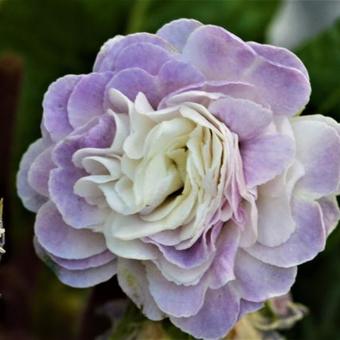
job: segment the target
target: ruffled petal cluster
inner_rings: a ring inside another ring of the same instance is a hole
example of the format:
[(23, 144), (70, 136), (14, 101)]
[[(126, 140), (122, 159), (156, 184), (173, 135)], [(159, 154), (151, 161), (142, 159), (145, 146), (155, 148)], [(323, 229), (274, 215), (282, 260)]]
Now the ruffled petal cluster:
[(220, 27), (202, 24), (194, 20), (181, 19), (165, 25), (155, 34), (141, 33), (115, 37), (104, 44), (98, 55), (92, 72), (84, 75), (68, 75), (51, 84), (43, 100), (42, 137), (30, 146), (21, 162), (17, 183), (19, 195), (27, 208), (37, 213), (35, 225), (35, 245), (38, 255), (51, 265), (62, 282), (75, 287), (89, 287), (109, 279), (116, 274), (121, 288), (149, 319), (156, 320), (169, 318), (173, 324), (197, 338), (219, 338), (225, 335), (243, 314), (259, 309), (265, 300), (287, 293), (294, 282), (298, 265), (312, 259), (324, 248), (327, 237), (335, 227), (340, 217), (336, 196), (339, 192), (340, 172), (340, 126), (334, 120), (320, 115), (299, 116), (309, 99), (311, 89), (307, 71), (301, 61), (286, 49), (244, 41)]

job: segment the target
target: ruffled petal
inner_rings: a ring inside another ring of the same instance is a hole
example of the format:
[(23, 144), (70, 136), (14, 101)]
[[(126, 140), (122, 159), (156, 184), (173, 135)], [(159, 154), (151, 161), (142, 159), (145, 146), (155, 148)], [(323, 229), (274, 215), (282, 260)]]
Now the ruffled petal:
[(161, 88), (161, 94), (162, 98), (169, 94), (182, 88), (184, 88), (192, 84), (196, 84), (201, 82), (205, 79), (202, 73), (194, 67), (188, 63), (183, 62), (175, 60), (170, 60), (163, 65), (159, 72), (158, 76), (158, 80), (160, 84)]
[(166, 24), (159, 29), (156, 34), (175, 46), (178, 51), (182, 51), (183, 47), (184, 47), (189, 36), (194, 30), (203, 25), (199, 21), (191, 19), (178, 19)]
[(238, 292), (239, 292), (243, 299), (255, 302), (261, 302), (270, 298), (284, 294), (288, 292), (295, 281), (297, 271), (297, 267), (286, 268), (282, 268), (267, 264), (253, 257), (244, 251), (240, 249), (236, 258), (235, 267), (236, 281), (234, 285)]
[(196, 29), (190, 36), (183, 50), (183, 59), (190, 62), (205, 74), (208, 80), (246, 81), (256, 86), (258, 93), (271, 107), (274, 114), (291, 116), (302, 111), (309, 99), (311, 90), (309, 81), (302, 72), (296, 69), (276, 64), (269, 61), (258, 54), (250, 46), (234, 35), (220, 27), (208, 25)]
[[(229, 288), (229, 284), (219, 289), (213, 290), (208, 290), (203, 307), (199, 311), (196, 315), (186, 318), (180, 318), (170, 317), (170, 320), (181, 330), (190, 334), (197, 338), (212, 339), (218, 339), (224, 337), (234, 325), (238, 319), (240, 304), (239, 298), (235, 292)], [(193, 302), (188, 298), (187, 303), (189, 304)]]
[(19, 197), (20, 197), (26, 209), (31, 210), (29, 211), (37, 212), (40, 207), (46, 202), (46, 197), (36, 192), (28, 182), (28, 174), (32, 164), (35, 160), (44, 150), (50, 146), (50, 142), (48, 140), (41, 138), (31, 144), (21, 160), (17, 177), (17, 184), (16, 182)]
[(250, 47), (255, 50), (255, 52), (263, 57), (269, 61), (273, 63), (281, 66), (290, 67), (299, 70), (308, 80), (309, 78), (308, 71), (302, 62), (295, 54), (288, 50), (288, 49), (271, 45), (261, 44), (254, 42), (246, 42)]
[(266, 136), (261, 136), (242, 143), (241, 148), (241, 152), (243, 164), (243, 169), (246, 181), (248, 187), (253, 187), (264, 183), (270, 180), (284, 171), (292, 160), (295, 152), (294, 144), (291, 138), (285, 135), (264, 135)]
[(209, 105), (208, 110), (213, 114), (221, 121), (225, 123), (232, 131), (236, 133), (241, 141), (249, 139), (261, 134), (265, 127), (268, 126), (272, 119), (272, 115), (271, 111), (249, 100), (232, 98), (232, 97), (217, 99)]
[(88, 230), (77, 230), (65, 224), (60, 214), (53, 203), (49, 201), (40, 208), (37, 215), (35, 225), (35, 234), (40, 245), (51, 254), (64, 259), (83, 259), (103, 252), (106, 248), (105, 242), (103, 236)]
[(146, 276), (144, 265), (139, 261), (130, 260), (121, 258), (119, 258), (118, 262), (117, 271), (118, 281), (120, 286), (124, 292), (142, 311), (149, 319), (157, 321), (162, 320), (165, 316), (163, 312), (159, 309), (149, 291), (149, 287), (148, 282)]
[(82, 77), (81, 75), (67, 75), (61, 78), (60, 78), (51, 84), (44, 96), (43, 103), (43, 125), (49, 133), (53, 141), (58, 141), (68, 134), (73, 131), (73, 129), (69, 121), (67, 107), (69, 98), (76, 85)]
[(116, 260), (111, 261), (103, 265), (95, 267), (91, 267), (83, 270), (68, 270), (54, 262), (50, 255), (42, 247), (36, 239), (34, 239), (34, 247), (37, 254), (50, 268), (55, 274), (61, 282), (69, 286), (77, 288), (86, 288), (91, 287), (106, 281), (113, 277), (116, 273)]
[(91, 226), (95, 226), (104, 222), (106, 213), (97, 207), (98, 206), (89, 205), (84, 198), (79, 196), (74, 193), (74, 184), (86, 174), (84, 172), (74, 167), (69, 167), (67, 168), (58, 168), (51, 171), (49, 183), (49, 188), (50, 198), (56, 205), (66, 223), (75, 228), (83, 228)]
[(121, 50), (117, 56), (115, 69), (117, 71), (130, 68), (139, 68), (147, 72), (152, 75), (157, 75), (162, 65), (173, 58), (173, 54), (163, 48), (158, 46), (151, 43), (136, 43), (128, 46)]
[(76, 85), (72, 93), (69, 98), (67, 106), (68, 117), (70, 124), (74, 129), (85, 124), (94, 117), (104, 113), (103, 102), (105, 88), (107, 83), (112, 77), (112, 72), (107, 72), (105, 73), (93, 73), (83, 76), (80, 81)]
[(305, 171), (305, 175), (297, 185), (298, 190), (313, 198), (319, 198), (337, 192), (340, 180), (340, 138), (336, 129), (325, 121), (319, 121), (307, 116), (292, 119), (292, 124), (297, 146), (297, 158), (303, 164)]
[(340, 219), (340, 210), (338, 205), (336, 196), (335, 195), (333, 196), (323, 197), (317, 201), (319, 203), (322, 213), (322, 215), (326, 231), (327, 236), (334, 230), (338, 223)]
[(301, 264), (314, 258), (319, 252), (323, 250), (325, 246), (326, 236), (325, 228), (320, 205), (315, 202), (311, 202), (295, 199), (292, 205), (293, 213), (293, 217), (296, 223), (296, 230), (284, 244), (276, 247), (267, 247), (257, 243), (252, 247), (245, 249), (251, 255), (262, 261), (273, 265), (287, 268)]
[(151, 44), (156, 46), (161, 47), (166, 50), (171, 51), (172, 49), (170, 44), (160, 37), (153, 34), (145, 33), (134, 33), (136, 34), (131, 34), (125, 37), (123, 36), (117, 36), (109, 40), (101, 47), (100, 51), (97, 56), (93, 69), (95, 72), (114, 71), (116, 70), (116, 64), (118, 55), (120, 54), (122, 50), (131, 45), (139, 43), (146, 44)]
[(113, 117), (107, 114), (94, 118), (86, 124), (76, 130), (57, 144), (53, 151), (52, 156), (54, 163), (61, 167), (67, 167), (74, 166), (73, 157), (76, 151), (86, 148), (106, 148), (112, 145), (116, 130), (116, 126)]
[(51, 155), (52, 147), (49, 147), (39, 154), (36, 158), (31, 164), (31, 166), (28, 172), (28, 181), (31, 187), (38, 193), (43, 196), (47, 197), (49, 196), (48, 187), (48, 183), (50, 172), (56, 166), (52, 160)]
[(146, 96), (153, 107), (156, 107), (160, 100), (159, 87), (156, 78), (144, 70), (140, 68), (128, 68), (130, 69), (125, 69), (118, 72), (107, 85), (107, 94), (110, 89), (118, 90), (121, 92), (131, 100), (134, 101), (138, 93), (141, 92)]
[(202, 308), (206, 291), (208, 287), (207, 281), (202, 279), (197, 285), (189, 286), (178, 285), (167, 280), (163, 276), (155, 266), (150, 264), (146, 266), (147, 276), (148, 279), (150, 292), (159, 308), (164, 312), (169, 315), (177, 317), (187, 317), (195, 314)]
[(112, 261), (116, 258), (110, 251), (106, 250), (105, 251), (99, 254), (83, 259), (66, 259), (51, 255), (50, 253), (50, 256), (54, 262), (60, 266), (61, 267), (68, 270), (83, 270), (98, 267), (107, 264)]

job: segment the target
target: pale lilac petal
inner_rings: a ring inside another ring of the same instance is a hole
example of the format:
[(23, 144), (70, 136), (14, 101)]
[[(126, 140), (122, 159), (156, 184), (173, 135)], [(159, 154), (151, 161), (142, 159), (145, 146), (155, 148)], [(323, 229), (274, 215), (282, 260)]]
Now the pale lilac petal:
[(263, 307), (263, 303), (249, 301), (242, 299), (241, 298), (240, 305), (240, 310), (238, 319), (239, 319), (246, 314), (254, 312), (258, 310)]
[(117, 55), (116, 64), (115, 68), (117, 71), (129, 68), (134, 68), (134, 67), (142, 69), (152, 75), (157, 75), (162, 65), (173, 58), (172, 54), (163, 48), (158, 46), (151, 43), (137, 43), (129, 45), (125, 48)]
[(214, 289), (219, 288), (226, 284), (231, 280), (235, 279), (234, 268), (235, 257), (238, 250), (240, 237), (240, 231), (239, 227), (232, 223), (228, 223), (223, 226), (220, 234), (217, 241), (217, 249), (216, 254), (214, 260), (210, 269), (210, 277), (209, 286)]
[(246, 180), (247, 186), (252, 187), (262, 184), (270, 180), (284, 171), (292, 160), (294, 153), (294, 145), (292, 139), (284, 135), (264, 135), (245, 142), (241, 145), (241, 152), (243, 163), (243, 168)]
[(112, 261), (107, 264), (98, 267), (81, 270), (68, 270), (61, 267), (55, 269), (55, 273), (58, 277), (61, 282), (69, 286), (76, 288), (86, 288), (95, 286), (112, 278), (116, 273), (116, 261)]
[[(227, 285), (219, 289), (213, 290), (208, 290), (203, 307), (200, 310), (196, 315), (186, 318), (179, 318), (171, 317), (170, 320), (181, 330), (190, 334), (197, 338), (212, 339), (219, 339), (226, 335), (228, 332), (234, 325), (238, 319), (240, 304), (239, 298), (235, 292), (230, 289), (228, 285)], [(188, 299), (186, 303), (190, 304), (192, 302)]]
[(206, 291), (208, 287), (208, 283), (205, 279), (201, 279), (197, 285), (189, 286), (178, 285), (165, 279), (158, 269), (153, 265), (146, 265), (147, 279), (148, 279), (150, 292), (156, 303), (162, 311), (169, 315), (177, 317), (187, 317), (196, 314), (201, 308), (203, 304)]
[(65, 224), (60, 214), (53, 203), (49, 201), (40, 208), (37, 215), (35, 225), (35, 234), (40, 245), (51, 254), (64, 259), (83, 259), (103, 252), (106, 248), (104, 237), (100, 234), (87, 230), (77, 230)]
[(38, 193), (43, 196), (47, 197), (49, 196), (48, 187), (48, 183), (50, 171), (56, 167), (52, 160), (51, 155), (52, 147), (49, 147), (39, 154), (36, 158), (31, 164), (31, 166), (28, 172), (28, 181), (31, 187)]
[(49, 188), (50, 198), (56, 205), (66, 223), (75, 228), (83, 228), (104, 223), (105, 214), (96, 206), (89, 205), (85, 199), (75, 194), (73, 188), (78, 179), (86, 175), (83, 171), (74, 167), (70, 167), (66, 168), (58, 168), (51, 171), (49, 183)]
[(170, 60), (163, 65), (159, 72), (158, 77), (161, 88), (162, 97), (181, 88), (187, 87), (188, 85), (200, 83), (205, 79), (201, 72), (188, 63), (181, 62), (176, 60)]
[(108, 40), (102, 47), (96, 59), (93, 70), (96, 72), (112, 71), (116, 70), (116, 61), (118, 56), (123, 49), (131, 45), (138, 43), (143, 43), (152, 44), (161, 47), (166, 50), (171, 51), (172, 46), (163, 39), (153, 34), (145, 33), (136, 33), (125, 37), (123, 36), (117, 36), (112, 39)]
[(291, 204), (294, 188), (298, 180), (305, 174), (302, 165), (297, 162), (296, 161), (286, 172), (270, 181), (258, 188), (258, 197), (256, 202), (258, 211), (258, 242), (266, 246), (274, 247), (286, 242), (296, 229), (296, 223), (293, 217)]
[(270, 106), (274, 114), (279, 115), (293, 116), (300, 113), (308, 103), (311, 91), (311, 87), (309, 82), (305, 76), (300, 71), (271, 63), (264, 60), (258, 60), (244, 77), (244, 80), (254, 84), (257, 89), (260, 96), (265, 99)]
[(108, 115), (105, 114), (95, 118), (90, 121), (85, 125), (78, 129), (58, 143), (52, 154), (53, 161), (59, 166), (66, 167), (73, 166), (72, 157), (74, 153), (80, 149), (87, 148), (107, 148), (112, 144), (116, 129), (114, 119)]
[(62, 267), (57, 264), (53, 260), (43, 247), (39, 243), (39, 242), (35, 237), (34, 242), (34, 247), (38, 257), (46, 263), (59, 279), (63, 283), (72, 287), (79, 288), (85, 288), (94, 286), (98, 284), (106, 281), (116, 274), (116, 260), (111, 261), (106, 264), (94, 268), (90, 268), (83, 270), (69, 270)]
[(283, 66), (290, 67), (294, 68), (298, 70), (303, 74), (304, 74), (307, 79), (309, 78), (308, 73), (306, 68), (302, 62), (295, 54), (288, 50), (284, 48), (271, 45), (261, 44), (254, 42), (246, 42), (251, 48), (255, 50), (255, 52), (271, 62)]
[(313, 259), (318, 253), (324, 249), (326, 236), (324, 223), (322, 219), (321, 209), (318, 203), (314, 202), (302, 201), (295, 200), (292, 205), (293, 211), (293, 216), (296, 223), (297, 229), (291, 236), (288, 241), (281, 245), (276, 247), (267, 247), (257, 243), (252, 247), (245, 249), (248, 253), (262, 261), (273, 265), (287, 268), (290, 267), (295, 266)]
[(46, 129), (49, 133), (53, 141), (58, 141), (65, 136), (70, 133), (73, 129), (68, 119), (68, 115), (67, 106), (69, 98), (76, 85), (82, 77), (81, 75), (67, 75), (59, 79), (51, 84), (45, 94), (43, 102), (43, 124)]
[(290, 198), (283, 192), (281, 197), (261, 197), (257, 200), (258, 216), (258, 242), (269, 247), (275, 247), (287, 241), (296, 228), (296, 224), (291, 213), (291, 205)]
[(336, 196), (335, 195), (333, 196), (323, 197), (317, 201), (319, 203), (322, 213), (323, 220), (325, 225), (326, 233), (328, 235), (334, 230), (338, 223), (340, 219), (340, 210), (338, 205)]
[(155, 108), (160, 100), (159, 87), (157, 83), (157, 79), (153, 76), (145, 71), (139, 68), (128, 68), (130, 69), (125, 69), (118, 72), (109, 83), (107, 86), (107, 93), (109, 89), (115, 89), (120, 91), (131, 100), (135, 100), (136, 96), (140, 92), (144, 93), (150, 103)]
[(120, 286), (124, 292), (142, 311), (149, 319), (154, 320), (160, 320), (165, 317), (164, 313), (159, 309), (150, 293), (144, 265), (139, 261), (130, 260), (119, 257), (117, 269), (117, 273), (118, 281)]
[(246, 68), (250, 67), (256, 58), (256, 54), (249, 46), (236, 36), (220, 27), (210, 25), (206, 25), (198, 28), (190, 35), (183, 49), (183, 60), (189, 62), (195, 66), (206, 76), (208, 80), (240, 81)]
[(83, 259), (66, 259), (51, 255), (50, 255), (54, 262), (60, 266), (61, 267), (68, 270), (83, 270), (100, 266), (107, 264), (116, 258), (110, 251), (106, 250), (105, 251), (99, 254)]
[(297, 147), (297, 158), (303, 164), (305, 171), (305, 175), (298, 184), (298, 188), (309, 196), (317, 198), (334, 193), (337, 191), (340, 180), (340, 138), (335, 128), (322, 121), (317, 121), (306, 116), (295, 118), (292, 123)]
[(69, 99), (67, 106), (68, 118), (70, 123), (73, 128), (76, 128), (83, 125), (95, 116), (100, 115), (104, 113), (103, 104), (104, 93), (107, 83), (112, 77), (112, 72), (106, 72), (104, 73), (93, 73), (83, 76), (81, 80), (76, 85)]
[(186, 269), (197, 267), (208, 261), (214, 254), (216, 249), (216, 240), (219, 234), (222, 225), (217, 225), (212, 228), (204, 233), (190, 248), (181, 250), (177, 250), (175, 247), (162, 245), (156, 242), (150, 242), (155, 244), (159, 249), (166, 260), (176, 265), (181, 268)]
[(232, 97), (217, 99), (209, 105), (208, 110), (213, 114), (221, 121), (225, 123), (232, 131), (236, 133), (241, 141), (252, 138), (260, 134), (266, 126), (268, 126), (272, 119), (272, 115), (271, 111), (249, 100), (232, 98)]
[(239, 81), (244, 81), (255, 85), (258, 93), (271, 107), (274, 114), (285, 115), (291, 116), (300, 112), (308, 102), (311, 90), (309, 82), (303, 73), (293, 68), (280, 65), (270, 62), (259, 55), (248, 45), (240, 39), (222, 28), (210, 25), (206, 25), (197, 29), (190, 35), (186, 44), (183, 50), (183, 59), (190, 62), (205, 74), (208, 80)]
[(194, 30), (203, 25), (199, 21), (191, 19), (178, 19), (166, 24), (159, 29), (156, 34), (172, 44), (174, 46), (180, 51), (182, 50), (189, 36)]
[(239, 250), (235, 263), (235, 270), (236, 280), (234, 286), (242, 297), (243, 299), (255, 302), (261, 302), (270, 298), (287, 293), (295, 281), (297, 271), (297, 267), (285, 268), (277, 267), (263, 262), (255, 258), (242, 250)]
[(26, 209), (35, 212), (40, 208), (42, 204), (46, 202), (46, 198), (40, 194), (35, 191), (31, 186), (28, 181), (28, 173), (33, 162), (44, 150), (50, 146), (50, 141), (41, 138), (31, 144), (21, 160), (17, 177), (17, 184), (16, 182), (19, 197), (20, 197)]

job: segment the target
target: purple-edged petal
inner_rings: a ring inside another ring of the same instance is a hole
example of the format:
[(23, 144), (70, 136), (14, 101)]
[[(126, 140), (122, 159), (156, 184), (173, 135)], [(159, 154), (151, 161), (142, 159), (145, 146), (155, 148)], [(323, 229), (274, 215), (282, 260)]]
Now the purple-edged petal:
[(268, 126), (272, 119), (272, 115), (271, 111), (249, 100), (228, 97), (226, 98), (222, 98), (215, 101), (210, 104), (208, 110), (224, 123), (234, 132), (238, 135), (241, 141), (252, 138), (261, 133), (266, 126)]
[[(235, 292), (229, 288), (229, 284), (219, 289), (213, 290), (208, 290), (206, 296), (204, 305), (196, 315), (186, 318), (179, 318), (171, 317), (170, 320), (181, 330), (190, 334), (197, 338), (212, 339), (219, 339), (226, 335), (228, 331), (232, 328), (238, 319), (240, 304), (239, 298)], [(187, 304), (191, 304), (191, 300), (187, 300)]]
[(162, 245), (156, 242), (150, 242), (155, 244), (159, 249), (166, 260), (176, 265), (181, 268), (186, 269), (193, 268), (201, 265), (208, 260), (213, 254), (215, 250), (215, 241), (216, 236), (213, 236), (211, 232), (208, 231), (201, 236), (190, 248), (182, 250), (177, 250), (175, 247)]
[(321, 209), (318, 203), (298, 200), (295, 200), (292, 205), (293, 211), (293, 216), (296, 223), (297, 229), (285, 243), (276, 247), (267, 247), (257, 243), (252, 247), (245, 249), (247, 252), (261, 261), (277, 266), (289, 268), (290, 267), (295, 266), (313, 259), (318, 253), (324, 249), (325, 245), (326, 234)]
[(62, 138), (68, 134), (73, 131), (73, 129), (68, 119), (68, 115), (67, 106), (69, 98), (74, 88), (79, 81), (83, 77), (80, 75), (66, 75), (51, 84), (45, 94), (43, 102), (43, 122), (44, 126), (49, 133), (53, 141), (58, 141)]
[(53, 151), (52, 156), (54, 162), (59, 166), (66, 167), (73, 166), (72, 157), (75, 152), (84, 148), (106, 148), (111, 146), (115, 135), (116, 127), (113, 117), (105, 114), (95, 118), (90, 121), (85, 125), (79, 128), (60, 142), (57, 145)]
[(182, 51), (183, 48), (189, 36), (194, 30), (203, 25), (199, 21), (191, 19), (178, 19), (166, 24), (159, 29), (156, 34), (172, 44), (177, 50)]
[(240, 81), (245, 69), (249, 67), (254, 62), (256, 55), (254, 51), (245, 43), (239, 38), (220, 27), (210, 25), (206, 25), (198, 28), (190, 35), (183, 49), (183, 60), (191, 63), (199, 69), (206, 76), (208, 80), (217, 80)]
[(66, 222), (75, 228), (83, 228), (104, 223), (105, 216), (105, 212), (104, 212), (96, 206), (89, 205), (85, 199), (75, 194), (73, 188), (78, 179), (86, 175), (83, 171), (73, 167), (66, 168), (58, 168), (51, 171), (49, 183), (49, 188), (50, 198), (55, 204)]
[(253, 187), (264, 183), (270, 180), (284, 171), (291, 161), (294, 155), (294, 145), (292, 139), (284, 135), (266, 135), (243, 142), (241, 146), (241, 152), (243, 163), (243, 169), (246, 181), (248, 187)]
[(243, 315), (254, 312), (263, 307), (263, 303), (249, 301), (247, 300), (241, 299), (240, 304), (240, 310), (238, 319), (240, 319)]
[(65, 224), (60, 214), (53, 203), (49, 201), (40, 208), (37, 215), (35, 225), (35, 233), (39, 244), (51, 254), (64, 259), (83, 259), (103, 252), (106, 248), (105, 242), (102, 235), (88, 230), (77, 230)]
[(92, 268), (81, 270), (69, 270), (62, 267), (58, 265), (42, 247), (39, 243), (35, 237), (34, 242), (34, 247), (38, 257), (46, 263), (59, 279), (62, 282), (67, 285), (77, 288), (86, 288), (94, 286), (98, 284), (106, 281), (116, 274), (116, 260), (111, 261), (103, 265)]
[(309, 81), (302, 72), (296, 69), (276, 64), (269, 61), (258, 54), (248, 45), (240, 39), (222, 28), (214, 26), (207, 25), (196, 29), (190, 36), (183, 50), (183, 59), (190, 62), (205, 74), (208, 80), (241, 81), (249, 82), (255, 86), (259, 95), (270, 105), (274, 114), (291, 116), (300, 112), (308, 102), (311, 90)]
[(182, 88), (187, 87), (188, 85), (200, 83), (204, 81), (204, 77), (201, 72), (191, 65), (187, 63), (174, 60), (170, 60), (164, 64), (160, 70), (158, 76), (161, 88), (162, 98), (170, 93)]
[(31, 166), (28, 172), (28, 181), (31, 187), (38, 193), (43, 196), (47, 197), (49, 196), (48, 187), (48, 183), (50, 171), (56, 167), (52, 160), (51, 155), (52, 147), (50, 147), (37, 156), (37, 157), (31, 164)]
[(334, 230), (338, 223), (340, 219), (340, 210), (338, 205), (336, 196), (334, 195), (335, 196), (323, 197), (318, 200), (322, 213), (322, 215), (326, 231), (327, 236), (328, 235)]
[(16, 182), (19, 197), (20, 197), (25, 207), (26, 208), (31, 211), (36, 212), (46, 200), (46, 198), (40, 194), (36, 192), (28, 182), (28, 174), (31, 166), (34, 161), (45, 149), (49, 147), (51, 143), (45, 139), (38, 139), (37, 141), (31, 144), (26, 152), (22, 158), (17, 176), (17, 184)]
[(243, 250), (239, 250), (236, 258), (235, 267), (236, 281), (234, 285), (243, 299), (255, 302), (261, 302), (267, 299), (287, 293), (295, 281), (297, 271), (297, 267), (285, 268), (277, 267), (263, 262), (250, 255)]
[(295, 69), (273, 64), (264, 59), (262, 60), (258, 60), (244, 75), (243, 80), (247, 81), (255, 85), (260, 96), (265, 99), (270, 106), (274, 114), (279, 115), (293, 116), (300, 113), (308, 102), (311, 91), (311, 87), (307, 78), (299, 71)]
[(103, 105), (103, 101), (105, 89), (108, 82), (112, 77), (112, 72), (106, 72), (104, 73), (93, 73), (83, 76), (81, 80), (76, 84), (67, 104), (68, 118), (70, 123), (73, 128), (76, 128), (83, 125), (95, 116), (100, 115), (104, 113)]
[(238, 249), (240, 237), (240, 229), (234, 224), (230, 223), (224, 225), (220, 234), (217, 241), (217, 249), (213, 264), (210, 269), (210, 277), (209, 286), (214, 289), (219, 288), (226, 284), (235, 278), (234, 269), (234, 263), (236, 254)]
[(107, 264), (112, 261), (116, 258), (110, 251), (106, 250), (105, 251), (99, 254), (83, 259), (66, 259), (51, 255), (50, 255), (54, 262), (60, 266), (61, 267), (68, 270), (83, 270), (98, 267)]
[(257, 42), (248, 42), (247, 44), (253, 49), (254, 49), (256, 53), (260, 55), (269, 61), (275, 64), (288, 67), (294, 68), (298, 70), (303, 74), (308, 80), (309, 78), (307, 70), (301, 60), (293, 53), (287, 49), (280, 47), (270, 45), (255, 43)]
[(340, 180), (340, 138), (335, 128), (322, 121), (317, 121), (306, 116), (300, 117), (294, 119), (292, 124), (296, 141), (297, 149), (297, 158), (303, 164), (305, 171), (305, 175), (298, 184), (298, 188), (309, 196), (317, 198), (334, 193), (337, 191)]
[(126, 36), (117, 36), (112, 39), (108, 40), (102, 47), (100, 51), (97, 56), (94, 66), (93, 70), (96, 72), (112, 71), (116, 70), (116, 63), (117, 57), (123, 49), (131, 45), (138, 43), (143, 43), (152, 44), (163, 48), (171, 52), (172, 46), (163, 39), (153, 34), (145, 33), (136, 33)]
[(156, 107), (160, 99), (159, 88), (156, 78), (150, 74), (143, 70), (139, 68), (130, 68), (119, 71), (107, 85), (107, 94), (110, 89), (115, 89), (120, 91), (131, 100), (134, 101), (138, 93), (140, 92), (144, 93), (150, 103), (155, 107)]
[(196, 314), (201, 308), (203, 304), (206, 291), (208, 287), (207, 281), (205, 279), (201, 279), (197, 285), (191, 286), (178, 285), (165, 279), (158, 269), (153, 265), (149, 264), (146, 269), (150, 292), (156, 303), (162, 311), (169, 315), (177, 317), (187, 317)]
[(61, 267), (56, 267), (55, 272), (61, 282), (69, 286), (76, 288), (86, 288), (95, 286), (100, 283), (105, 282), (112, 278), (116, 273), (116, 261), (112, 261), (107, 264), (98, 267), (82, 270), (68, 270)]
[(144, 265), (139, 261), (130, 260), (121, 258), (119, 258), (118, 262), (117, 271), (118, 281), (120, 286), (125, 293), (142, 311), (149, 319), (154, 320), (160, 320), (165, 317), (164, 313), (159, 309), (149, 291), (148, 280), (147, 282), (146, 275)]
[(164, 63), (165, 63), (173, 58), (172, 54), (163, 48), (158, 46), (151, 43), (136, 43), (128, 46), (122, 50), (117, 56), (115, 69), (118, 70), (116, 71), (134, 67), (142, 69), (151, 74), (156, 75)]

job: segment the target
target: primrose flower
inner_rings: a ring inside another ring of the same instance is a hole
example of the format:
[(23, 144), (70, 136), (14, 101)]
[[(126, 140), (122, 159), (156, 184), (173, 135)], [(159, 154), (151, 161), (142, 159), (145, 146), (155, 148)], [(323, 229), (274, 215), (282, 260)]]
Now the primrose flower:
[(50, 85), (43, 102), (42, 137), (30, 146), (22, 160), (18, 176), (18, 191), (25, 207), (37, 213), (35, 225), (35, 243), (38, 254), (51, 265), (61, 281), (75, 287), (89, 287), (109, 279), (116, 274), (121, 288), (149, 319), (156, 320), (169, 318), (174, 325), (197, 338), (222, 338), (244, 314), (259, 309), (265, 300), (286, 294), (295, 281), (297, 266), (315, 257), (325, 246), (326, 239), (340, 219), (336, 198), (339, 189), (340, 167), (340, 131), (338, 122), (320, 115), (298, 117), (308, 102), (311, 90), (307, 71), (301, 61), (286, 49), (244, 41), (220, 27), (202, 24), (194, 20), (181, 19), (168, 23), (155, 34), (141, 33), (115, 37), (107, 41), (100, 50), (91, 73), (65, 76)]

